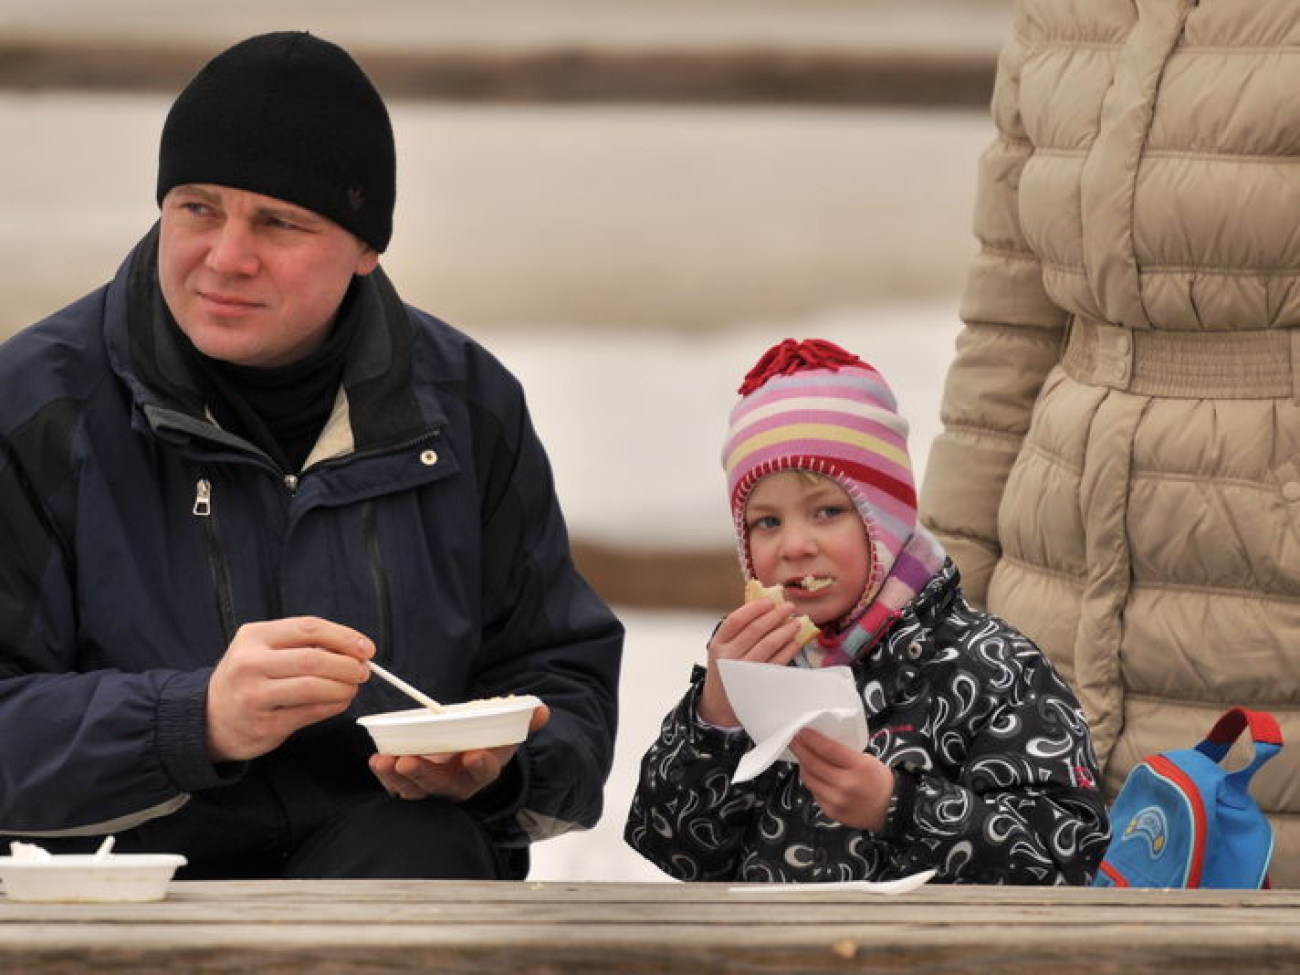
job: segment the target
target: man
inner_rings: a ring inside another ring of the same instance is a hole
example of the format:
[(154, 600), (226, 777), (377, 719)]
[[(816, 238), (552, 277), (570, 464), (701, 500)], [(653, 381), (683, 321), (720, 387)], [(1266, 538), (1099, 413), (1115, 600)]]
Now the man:
[[(112, 832), (118, 851), (172, 851), (187, 856), (186, 877), (524, 877), (529, 841), (595, 823), (612, 755), (622, 627), (574, 570), (549, 468), (516, 380), (473, 340), (401, 301), (378, 265), (391, 233), (396, 159), (387, 111), (371, 82), (343, 49), (301, 32), (255, 36), (216, 56), (179, 95), (163, 128), (157, 189), (161, 219), (126, 259), (114, 281), (0, 346), (0, 787), (0, 836), (30, 838), (56, 851), (87, 849)], [(371, 657), (443, 702), (522, 692), (542, 699), (524, 745), (444, 756), (377, 756), (356, 717), (411, 704), (369, 675)]]

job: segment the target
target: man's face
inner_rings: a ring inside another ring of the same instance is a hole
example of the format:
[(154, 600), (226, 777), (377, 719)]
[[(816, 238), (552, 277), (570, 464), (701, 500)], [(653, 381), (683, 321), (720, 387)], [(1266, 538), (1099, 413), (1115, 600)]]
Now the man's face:
[(162, 201), (159, 271), (162, 293), (179, 326), (199, 351), (209, 357), (244, 366), (283, 366), (307, 356), (322, 344), (353, 276), (369, 274), (378, 264), (378, 253), (347, 231), (326, 218), (286, 202), (247, 191), (210, 184), (191, 184), (173, 187)]

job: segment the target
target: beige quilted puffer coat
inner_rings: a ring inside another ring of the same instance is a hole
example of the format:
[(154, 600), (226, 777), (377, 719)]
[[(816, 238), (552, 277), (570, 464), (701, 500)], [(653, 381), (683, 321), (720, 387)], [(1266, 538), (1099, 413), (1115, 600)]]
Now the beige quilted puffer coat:
[(992, 109), (999, 135), (982, 159), (975, 228), (980, 245), (962, 303), (963, 330), (944, 391), (943, 430), (928, 459), (921, 514), (960, 565), (967, 594), (1037, 639), (1075, 688), (1090, 717), (1109, 796), (1142, 755), (1197, 743), (1225, 707), (1238, 704), (1271, 710), (1289, 744), (1255, 780), (1254, 793), (1277, 828), (1274, 886), (1300, 886), (1300, 0), (1021, 0), (1012, 37), (1002, 55)]

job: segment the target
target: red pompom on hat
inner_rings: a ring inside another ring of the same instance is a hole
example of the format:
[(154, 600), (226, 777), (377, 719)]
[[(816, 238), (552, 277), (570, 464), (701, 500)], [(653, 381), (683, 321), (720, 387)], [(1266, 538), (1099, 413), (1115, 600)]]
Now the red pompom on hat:
[(802, 341), (787, 338), (768, 350), (745, 376), (737, 392), (743, 396), (758, 388), (774, 376), (787, 375), (806, 369), (824, 368), (833, 370), (839, 367), (851, 365), (867, 366), (860, 358), (832, 342), (820, 339), (810, 339)]

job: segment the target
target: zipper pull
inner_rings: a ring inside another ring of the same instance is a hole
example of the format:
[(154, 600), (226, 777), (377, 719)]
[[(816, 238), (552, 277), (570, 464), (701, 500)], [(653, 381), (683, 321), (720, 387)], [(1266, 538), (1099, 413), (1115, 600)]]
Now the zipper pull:
[(196, 485), (196, 493), (192, 511), (193, 515), (200, 517), (208, 517), (211, 512), (211, 485), (207, 479), (199, 479)]

